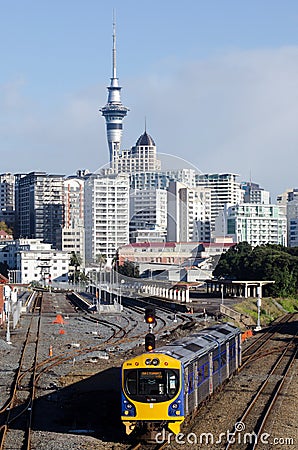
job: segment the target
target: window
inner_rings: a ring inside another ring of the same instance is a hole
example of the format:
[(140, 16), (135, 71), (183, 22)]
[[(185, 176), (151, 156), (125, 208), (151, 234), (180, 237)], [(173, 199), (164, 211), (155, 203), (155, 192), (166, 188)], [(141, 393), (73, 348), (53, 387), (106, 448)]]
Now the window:
[(220, 366), (219, 361), (219, 357), (218, 357), (214, 359), (213, 362), (213, 373), (215, 373), (219, 370)]
[(158, 402), (166, 401), (172, 398), (177, 394), (179, 387), (179, 370), (163, 369), (131, 369), (124, 371), (124, 383), (126, 392), (131, 399), (139, 401)]

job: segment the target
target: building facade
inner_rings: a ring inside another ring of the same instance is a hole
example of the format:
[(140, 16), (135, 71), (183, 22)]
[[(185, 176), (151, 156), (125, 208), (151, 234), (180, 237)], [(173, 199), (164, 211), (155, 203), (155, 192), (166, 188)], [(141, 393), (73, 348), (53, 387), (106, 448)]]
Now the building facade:
[(145, 131), (139, 138), (136, 143), (136, 145), (129, 150), (122, 150), (113, 161), (113, 168), (116, 173), (120, 173), (123, 172), (127, 173), (142, 172), (155, 172), (160, 170), (161, 166), (161, 162), (157, 158), (156, 150), (156, 146), (154, 141), (150, 135)]
[[(132, 236), (136, 234), (137, 231), (143, 230), (143, 236), (146, 230), (157, 230), (162, 241), (164, 240), (167, 232), (167, 192), (162, 189), (150, 190), (146, 189), (140, 190), (130, 190), (130, 241), (132, 241)], [(149, 233), (148, 238), (149, 240)]]
[(58, 242), (57, 235), (63, 224), (64, 216), (63, 196), (64, 186), (64, 175), (50, 175), (43, 172), (32, 172), (25, 175), (16, 175), (15, 190), (16, 214), (16, 232), (15, 234), (17, 238), (24, 238), (39, 239), (47, 243), (52, 244), (54, 248), (61, 248), (61, 242)]
[(64, 191), (63, 195), (64, 211), (64, 219), (63, 226), (61, 229), (61, 249), (70, 253), (74, 252), (82, 257), (82, 265), (84, 268), (85, 252), (85, 242), (84, 219), (84, 178), (75, 176), (64, 179)]
[(216, 221), (216, 227), (215, 231), (217, 236), (232, 236), (235, 242), (248, 242), (250, 245), (255, 246), (268, 244), (287, 245), (287, 219), (282, 208), (277, 205), (265, 205), (243, 203), (241, 204), (226, 206)]
[(211, 189), (211, 231), (213, 232), (215, 228), (215, 219), (218, 215), (223, 209), (226, 204), (233, 204), (235, 205), (243, 202), (243, 197), (244, 193), (240, 185), (236, 180), (238, 175), (231, 173), (214, 173), (212, 174), (202, 174), (196, 175), (196, 185), (201, 187), (205, 187)]
[(259, 184), (254, 183), (250, 182), (243, 182), (242, 181), (241, 186), (244, 192), (244, 196), (243, 201), (246, 203), (268, 204), (270, 204), (270, 192), (265, 190), (262, 188), (260, 188)]
[(4, 173), (0, 175), (0, 221), (4, 221), (9, 227), (14, 228), (15, 224), (15, 176), (10, 173)]
[(207, 243), (210, 239), (211, 201), (211, 193), (209, 189), (198, 187), (191, 188), (182, 183), (174, 181), (170, 181), (168, 192), (168, 209), (167, 232), (167, 241), (182, 241), (186, 242), (196, 240), (196, 237), (204, 237)]
[(282, 194), (277, 197), (277, 201), (281, 208), (283, 207), (287, 216), (288, 236), (288, 247), (294, 247), (298, 246), (298, 191), (297, 187), (292, 189), (289, 189)]
[(37, 239), (18, 239), (8, 243), (0, 252), (0, 262), (6, 262), (9, 267), (10, 278), (13, 283), (21, 283), (28, 284), (33, 281), (42, 285), (48, 285), (54, 282), (68, 282), (69, 262), (70, 256), (68, 252), (59, 251), (52, 248), (51, 244), (42, 242)]
[(85, 200), (85, 248), (86, 262), (90, 263), (95, 262), (100, 257), (104, 257), (110, 266), (119, 246), (125, 245), (129, 243), (129, 178), (127, 174), (115, 174), (104, 176), (93, 174), (88, 177), (85, 182), (85, 192), (84, 196)]
[(195, 170), (186, 168), (185, 169), (169, 170), (157, 172), (136, 172), (130, 174), (130, 183), (131, 189), (168, 189), (170, 181), (178, 181), (190, 187), (195, 187)]

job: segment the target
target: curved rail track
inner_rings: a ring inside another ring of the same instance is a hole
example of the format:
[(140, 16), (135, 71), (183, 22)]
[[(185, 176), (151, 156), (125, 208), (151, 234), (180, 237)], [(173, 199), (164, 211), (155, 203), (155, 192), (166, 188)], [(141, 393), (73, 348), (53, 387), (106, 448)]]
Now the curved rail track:
[[(289, 376), (294, 363), (297, 357), (298, 348), (297, 347), (297, 333), (291, 337), (283, 347), (273, 348), (269, 349), (266, 353), (262, 353), (264, 346), (270, 339), (267, 338), (257, 349), (255, 355), (251, 354), (245, 363), (244, 367), (250, 363), (252, 364), (265, 356), (271, 358), (278, 351), (278, 355), (271, 367), (246, 408), (234, 427), (231, 438), (227, 444), (225, 450), (232, 448), (251, 450), (257, 449), (260, 443), (260, 437), (269, 416), (272, 412), (283, 385)], [(277, 335), (288, 323), (293, 315), (288, 314), (279, 324), (270, 337)]]
[(287, 314), (281, 317), (278, 321), (276, 321), (262, 334), (251, 344), (243, 351), (242, 356), (242, 365), (240, 370), (243, 370), (246, 365), (260, 355), (260, 352), (274, 336), (278, 334), (278, 333), (285, 325), (289, 323), (293, 315), (291, 314)]
[[(35, 384), (38, 355), (38, 347), (41, 325), (41, 307), (42, 293), (39, 293), (34, 301), (33, 310), (21, 354), (18, 368), (13, 382), (9, 399), (0, 411), (1, 416), (0, 437), (0, 449), (5, 450), (7, 442), (11, 440), (15, 446), (10, 448), (30, 449), (32, 416), (33, 403), (35, 396)], [(18, 422), (18, 428), (17, 433), (15, 425)], [(17, 443), (20, 445), (16, 448)]]

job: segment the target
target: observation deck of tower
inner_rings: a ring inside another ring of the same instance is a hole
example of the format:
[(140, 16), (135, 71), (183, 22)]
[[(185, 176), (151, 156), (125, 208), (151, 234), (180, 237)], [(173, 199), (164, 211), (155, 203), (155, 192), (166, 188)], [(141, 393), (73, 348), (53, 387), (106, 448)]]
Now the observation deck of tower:
[(123, 127), (122, 122), (129, 109), (122, 104), (121, 99), (121, 87), (119, 86), (116, 69), (116, 29), (115, 22), (113, 19), (113, 38), (112, 61), (112, 74), (110, 86), (108, 88), (108, 95), (107, 104), (99, 110), (105, 118), (106, 122), (107, 139), (109, 148), (110, 164), (119, 156)]

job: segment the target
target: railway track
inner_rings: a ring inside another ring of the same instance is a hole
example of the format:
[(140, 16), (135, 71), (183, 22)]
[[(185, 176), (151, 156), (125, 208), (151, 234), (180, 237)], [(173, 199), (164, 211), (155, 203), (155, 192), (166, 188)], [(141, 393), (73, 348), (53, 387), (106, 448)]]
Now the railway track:
[(1, 422), (0, 429), (0, 449), (4, 450), (7, 448), (30, 449), (33, 405), (36, 393), (36, 382), (38, 358), (38, 347), (41, 328), (41, 307), (42, 293), (39, 293), (34, 302), (31, 318), (22, 350), (19, 363), (11, 389), (10, 397), (0, 411)]
[(115, 323), (111, 323), (106, 320), (95, 317), (91, 314), (87, 312), (86, 307), (91, 306), (93, 304), (88, 304), (85, 298), (81, 298), (77, 293), (74, 300), (72, 296), (72, 300), (76, 307), (78, 308), (84, 313), (83, 320), (85, 320), (93, 323), (100, 324), (105, 327), (111, 329), (111, 336), (105, 340), (110, 344), (114, 340), (122, 339), (128, 335), (132, 329), (134, 329), (136, 325), (136, 320), (131, 327), (131, 322), (128, 318), (122, 317), (126, 322), (126, 326), (122, 326)]
[[(288, 342), (283, 347), (279, 346), (278, 350), (276, 348), (270, 349), (266, 352), (263, 352), (264, 346), (271, 338), (265, 340), (257, 349), (254, 358), (250, 357), (246, 361), (245, 366), (249, 365), (250, 371), (258, 361), (262, 358), (263, 364), (269, 359), (268, 363), (271, 363), (271, 367), (248, 404), (241, 416), (237, 421), (234, 427), (231, 437), (226, 445), (225, 450), (232, 448), (251, 450), (259, 448), (261, 435), (263, 431), (268, 418), (274, 410), (274, 406), (285, 382), (289, 376), (294, 363), (297, 357), (297, 333), (288, 340)], [(292, 315), (287, 315), (278, 326), (278, 330), (274, 330), (274, 337), (285, 327), (291, 319)], [(279, 353), (272, 363), (272, 359), (277, 352)], [(241, 370), (244, 370), (242, 365)]]
[[(91, 322), (100, 324), (111, 329), (113, 334), (105, 341), (109, 343), (116, 343), (118, 339), (127, 339), (127, 341), (131, 341), (133, 339), (138, 339), (144, 336), (144, 332), (143, 330), (132, 337), (129, 335), (136, 330), (139, 321), (130, 318), (130, 319), (121, 316), (123, 320), (127, 320), (127, 325), (123, 326), (113, 323), (111, 323), (103, 319), (98, 318), (87, 312), (88, 307), (92, 306), (91, 302), (89, 303), (87, 299), (76, 294), (72, 299), (77, 308), (79, 308), (84, 314), (83, 319)], [(161, 333), (165, 333), (173, 331), (181, 326), (181, 324), (173, 327), (172, 323), (170, 324), (165, 320), (164, 315), (173, 314), (173, 311), (168, 308), (154, 305), (157, 312), (156, 317), (158, 324), (155, 332)], [(132, 305), (125, 305), (125, 308), (129, 309), (142, 316), (144, 315), (144, 311), (148, 303), (144, 301), (140, 300), (142, 306)], [(183, 324), (183, 326), (188, 326), (193, 323), (192, 317), (186, 317), (182, 314), (177, 313), (175, 318), (180, 320)], [(142, 321), (143, 323), (143, 316)]]
[(289, 322), (293, 316), (292, 314), (288, 314), (283, 316), (277, 321), (272, 325), (262, 334), (248, 347), (243, 351), (242, 356), (242, 365), (240, 371), (244, 369), (248, 363), (259, 357), (263, 348), (267, 345), (270, 340), (272, 340), (285, 325), (289, 323)]

